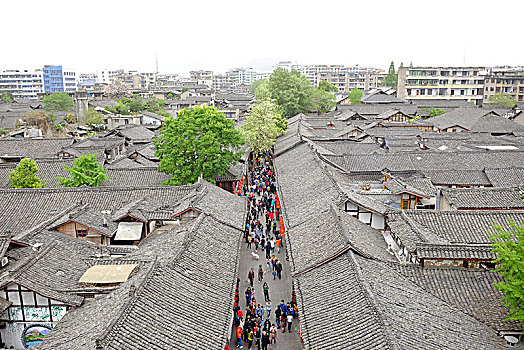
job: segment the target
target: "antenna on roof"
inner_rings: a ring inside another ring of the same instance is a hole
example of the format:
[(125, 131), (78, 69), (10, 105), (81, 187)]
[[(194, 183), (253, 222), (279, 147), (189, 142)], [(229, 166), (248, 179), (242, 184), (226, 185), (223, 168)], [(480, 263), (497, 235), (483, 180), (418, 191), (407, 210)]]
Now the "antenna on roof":
[(158, 69), (158, 54), (156, 54), (156, 73), (157, 75), (159, 70)]

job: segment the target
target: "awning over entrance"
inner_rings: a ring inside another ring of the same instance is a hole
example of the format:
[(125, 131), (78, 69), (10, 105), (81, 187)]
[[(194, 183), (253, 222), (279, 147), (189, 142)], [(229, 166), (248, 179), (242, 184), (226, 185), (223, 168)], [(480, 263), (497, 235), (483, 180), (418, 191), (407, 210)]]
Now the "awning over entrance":
[(121, 283), (125, 282), (129, 278), (131, 274), (138, 265), (139, 264), (127, 264), (125, 265), (96, 265), (89, 268), (82, 276), (78, 282), (84, 283), (99, 284), (108, 284)]
[(137, 222), (119, 222), (118, 227), (114, 240), (140, 240), (142, 232), (143, 223)]

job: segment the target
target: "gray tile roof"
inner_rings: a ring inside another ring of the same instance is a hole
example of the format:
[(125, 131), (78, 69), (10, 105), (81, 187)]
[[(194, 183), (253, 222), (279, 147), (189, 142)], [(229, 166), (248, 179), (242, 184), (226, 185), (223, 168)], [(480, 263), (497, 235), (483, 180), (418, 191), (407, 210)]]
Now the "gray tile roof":
[(455, 185), (486, 186), (492, 185), (490, 181), (483, 170), (446, 170), (448, 171), (436, 170), (433, 171), (429, 170), (425, 170), (424, 173), (431, 180), (432, 184), (437, 185), (446, 185), (450, 186)]
[(131, 201), (143, 198), (155, 198), (156, 202), (174, 205), (182, 198), (196, 189), (199, 185), (194, 185), (173, 187), (169, 186), (115, 188), (117, 187), (73, 188), (39, 189), (24, 189), (12, 190), (0, 189), (0, 207), (5, 214), (0, 222), (0, 232), (4, 232), (8, 228), (15, 234), (31, 228), (58, 213), (80, 202), (89, 204), (90, 208), (100, 211), (105, 210), (113, 211)]
[(124, 125), (116, 128), (109, 132), (108, 131), (108, 135), (117, 135), (124, 138), (129, 141), (135, 143), (150, 143), (155, 135), (156, 134), (145, 127), (141, 125)]
[(73, 138), (61, 138), (39, 139), (30, 139), (24, 138), (20, 139), (10, 138), (0, 138), (0, 157), (25, 157), (34, 159), (49, 158), (56, 158), (56, 155), (62, 148), (67, 147), (73, 144), (74, 140)]
[(511, 168), (485, 168), (485, 175), (491, 184), (495, 187), (503, 187), (524, 185), (524, 168), (518, 167)]
[[(463, 349), (480, 346), (486, 349), (498, 349), (504, 347), (504, 342), (495, 331), (465, 313), (454, 304), (435, 296), (397, 272), (388, 264), (358, 256), (351, 251), (297, 277), (295, 281), (305, 349)], [(329, 327), (326, 327), (326, 320), (330, 320)]]
[(514, 187), (512, 188), (459, 188), (443, 189), (442, 193), (453, 209), (457, 210), (464, 209), (524, 209), (524, 203), (521, 197), (524, 195), (524, 192), (522, 188)]
[(405, 193), (410, 193), (428, 198), (432, 198), (436, 196), (436, 189), (432, 184), (429, 179), (425, 178), (415, 177), (405, 178), (395, 177), (384, 182), (384, 186), (388, 189), (395, 194)]
[(463, 211), (422, 211), (411, 210), (402, 212), (416, 224), (438, 236), (443, 242), (454, 243), (479, 244), (486, 244), (490, 243), (489, 236), (495, 232), (493, 228), (495, 222), (507, 229), (508, 227), (508, 220), (512, 220), (521, 225), (524, 224), (524, 211), (507, 211), (503, 210), (489, 211), (482, 210), (478, 211), (471, 210)]
[[(231, 317), (234, 288), (238, 266), (238, 255), (240, 231), (231, 228), (208, 217), (203, 217), (196, 226), (187, 241), (182, 253), (177, 255), (168, 266), (158, 266), (139, 289), (137, 295), (130, 300), (118, 317), (101, 339), (104, 349), (140, 349), (156, 347), (160, 348), (168, 344), (177, 344), (178, 349), (194, 349), (200, 347), (204, 341), (207, 347), (219, 349), (223, 347), (227, 339)], [(195, 332), (195, 320), (205, 320), (206, 325)], [(206, 308), (213, 304), (214, 311), (210, 314)], [(213, 244), (209, 244), (209, 236), (214, 237)]]
[(467, 130), (474, 132), (510, 133), (513, 131), (520, 131), (524, 130), (524, 127), (494, 113), (489, 110), (477, 108), (457, 108), (438, 116), (425, 120), (429, 123), (435, 125), (438, 129), (442, 130), (456, 126), (459, 126)]
[(492, 253), (493, 248), (488, 245), (473, 245), (475, 244), (462, 245), (454, 244), (456, 245), (447, 244), (449, 245), (441, 244), (433, 244), (417, 243), (416, 254), (419, 259), (470, 259), (491, 260), (495, 260), (498, 256), (494, 253)]
[(285, 209), (290, 220), (291, 227), (302, 222), (316, 213), (321, 212), (329, 208), (330, 204), (336, 201), (341, 195), (330, 176), (324, 167), (325, 167), (308, 145), (304, 144), (300, 145), (277, 157), (274, 162), (282, 197), (285, 199)]
[(447, 267), (435, 268), (428, 267), (422, 268), (415, 266), (402, 266), (398, 264), (392, 264), (393, 268), (408, 279), (428, 292), (461, 310), (486, 325), (498, 331), (523, 330), (517, 321), (504, 321), (508, 316), (508, 311), (501, 301), (502, 293), (493, 287), (493, 283), (502, 281), (501, 275), (492, 270), (468, 269)]

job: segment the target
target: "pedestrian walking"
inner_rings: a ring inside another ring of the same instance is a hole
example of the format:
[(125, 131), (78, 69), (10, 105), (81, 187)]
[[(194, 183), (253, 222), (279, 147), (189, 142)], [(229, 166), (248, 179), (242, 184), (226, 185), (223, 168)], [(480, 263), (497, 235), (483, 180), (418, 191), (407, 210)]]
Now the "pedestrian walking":
[(247, 307), (251, 301), (251, 289), (252, 288), (248, 287), (245, 292), (246, 306)]
[(271, 271), (271, 260), (268, 256), (266, 261), (267, 265), (267, 272)]
[(282, 242), (281, 238), (279, 237), (275, 242), (277, 249), (277, 253), (280, 253), (280, 250)]
[(243, 332), (241, 327), (239, 325), (236, 330), (236, 335), (237, 339), (236, 346), (238, 348), (243, 348), (242, 343), (242, 338)]
[(277, 275), (280, 281), (281, 278), (282, 268), (282, 263), (281, 265), (280, 261), (277, 261), (275, 268), (277, 273)]
[(282, 313), (282, 312), (280, 307), (277, 307), (275, 311), (275, 321), (277, 325), (277, 327), (279, 330), (281, 326), (280, 323), (280, 317)]
[(248, 279), (250, 283), (250, 286), (253, 287), (254, 275), (254, 270), (255, 269), (251, 268), (248, 274)]
[(263, 286), (263, 290), (265, 301), (268, 301), (270, 299), (269, 296), (269, 287), (267, 283), (268, 282), (264, 282)]
[(252, 344), (254, 339), (254, 335), (252, 330), (249, 328), (247, 333), (247, 337), (248, 349), (250, 349), (252, 348)]
[(277, 328), (273, 324), (271, 328), (270, 331), (270, 343), (271, 345), (276, 344), (277, 338)]
[(288, 313), (287, 316), (287, 322), (288, 328), (288, 332), (291, 333), (292, 326), (293, 320), (294, 319), (292, 314), (290, 313)]
[(271, 302), (269, 299), (266, 303), (266, 309), (268, 320), (269, 320), (272, 307)]
[(269, 336), (267, 332), (265, 330), (262, 334), (262, 338), (261, 340), (262, 346), (262, 350), (268, 350), (268, 346), (270, 342)]
[(259, 264), (258, 275), (258, 280), (260, 283), (263, 279), (264, 271), (261, 264), (260, 266)]

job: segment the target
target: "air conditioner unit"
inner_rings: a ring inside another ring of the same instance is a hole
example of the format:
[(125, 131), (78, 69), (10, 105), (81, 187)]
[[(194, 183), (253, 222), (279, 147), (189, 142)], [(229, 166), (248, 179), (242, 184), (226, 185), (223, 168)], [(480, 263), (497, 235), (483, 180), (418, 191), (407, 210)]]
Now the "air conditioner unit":
[(6, 257), (4, 256), (1, 261), (1, 267), (3, 267), (7, 265), (9, 261), (8, 262), (8, 257)]

